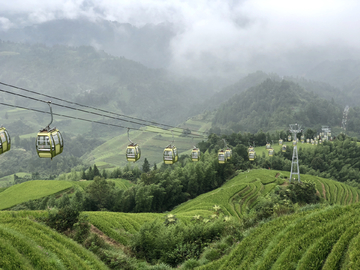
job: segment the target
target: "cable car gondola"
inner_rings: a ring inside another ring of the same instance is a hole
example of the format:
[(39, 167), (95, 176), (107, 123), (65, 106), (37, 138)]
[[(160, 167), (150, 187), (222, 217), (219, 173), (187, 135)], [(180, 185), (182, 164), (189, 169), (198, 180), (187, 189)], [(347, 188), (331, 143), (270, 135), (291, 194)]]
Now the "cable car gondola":
[(266, 145), (266, 150), (270, 150), (271, 149), (271, 145), (272, 144), (268, 143)]
[(291, 135), (288, 135), (288, 141), (290, 142), (292, 138)]
[(301, 137), (301, 143), (304, 143), (305, 139), (303, 134)]
[(195, 145), (193, 149), (192, 148), (191, 157), (192, 161), (196, 161), (195, 162), (200, 160), (200, 149), (195, 147)]
[(224, 149), (227, 149), (225, 150), (221, 149), (220, 151), (219, 149), (218, 156), (218, 160), (220, 164), (226, 163), (227, 161), (231, 159), (232, 155), (232, 150), (228, 147), (227, 146), (226, 141), (227, 140), (223, 139), (224, 143)]
[(5, 127), (1, 127), (0, 130), (0, 154), (2, 154), (10, 150), (11, 146), (11, 139), (9, 134)]
[(310, 143), (310, 139), (306, 139), (306, 143), (309, 144)]
[(128, 134), (128, 139), (130, 142), (131, 143), (127, 146), (126, 153), (126, 157), (127, 161), (134, 162), (135, 162), (140, 159), (141, 155), (141, 151), (139, 145), (131, 141), (129, 137), (129, 129), (130, 131), (129, 127), (127, 132)]
[(282, 145), (283, 144), (283, 140), (281, 139), (279, 139), (279, 145)]
[(165, 147), (163, 154), (163, 158), (164, 164), (173, 164), (177, 162), (178, 160), (178, 153), (177, 149), (175, 145), (173, 145), (174, 141), (174, 138), (173, 131), (171, 131), (172, 133), (173, 139), (172, 143)]
[(253, 150), (249, 152), (248, 156), (250, 161), (254, 161), (256, 158), (256, 152)]
[(178, 160), (178, 155), (177, 148), (173, 145), (169, 144), (164, 150), (163, 155), (163, 160), (165, 164), (173, 164), (177, 162)]
[(225, 151), (225, 156), (227, 160), (230, 160), (232, 156), (232, 150), (229, 148), (228, 147)]
[(283, 146), (282, 144), (282, 152), (286, 152), (286, 147), (288, 147), (284, 144)]
[(39, 157), (42, 158), (51, 158), (51, 159), (55, 156), (62, 153), (63, 149), (63, 139), (61, 134), (58, 129), (55, 128), (51, 129), (50, 126), (53, 121), (53, 117), (51, 105), (50, 106), (51, 102), (49, 100), (48, 104), (50, 108), (51, 118), (51, 122), (44, 129), (40, 130), (38, 134), (37, 133), (36, 145), (36, 149)]
[(292, 145), (295, 146), (297, 145), (297, 140), (293, 140)]
[(221, 164), (223, 164), (227, 162), (226, 153), (223, 149), (222, 149), (218, 151), (218, 162)]
[(274, 149), (272, 148), (270, 148), (268, 152), (269, 157), (272, 157), (274, 154)]

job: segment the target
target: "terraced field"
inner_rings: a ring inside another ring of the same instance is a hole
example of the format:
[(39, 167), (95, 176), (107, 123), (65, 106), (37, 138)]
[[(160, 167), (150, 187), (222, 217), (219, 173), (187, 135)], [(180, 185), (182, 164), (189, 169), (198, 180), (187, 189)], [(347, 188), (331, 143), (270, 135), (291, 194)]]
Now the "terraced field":
[[(175, 214), (185, 213), (202, 214), (205, 216), (213, 214), (212, 208), (215, 204), (220, 206), (225, 215), (234, 216), (240, 218), (249, 209), (255, 206), (260, 195), (265, 196), (274, 188), (278, 185), (287, 184), (289, 181), (285, 178), (290, 176), (287, 172), (260, 169), (241, 173), (229, 181), (220, 188), (205, 194), (201, 195), (196, 198), (177, 207), (171, 212)], [(315, 183), (319, 196), (325, 200), (335, 204), (346, 205), (359, 201), (359, 196), (360, 190), (349, 186), (339, 182), (309, 175), (301, 175), (302, 181), (307, 181)]]
[(19, 213), (0, 212), (0, 268), (3, 269), (108, 269), (95, 255), (70, 239), (54, 231), (46, 226), (34, 221), (27, 217), (28, 215), (35, 216), (42, 215), (41, 213), (31, 212), (33, 213), (25, 212)]
[(293, 215), (284, 216), (262, 225), (255, 229), (228, 255), (219, 260), (195, 269), (209, 270), (226, 269), (345, 269), (360, 269), (360, 228), (358, 225), (360, 221), (360, 204), (354, 204), (349, 206), (330, 206), (324, 209), (301, 212)]
[[(221, 211), (226, 215), (240, 219), (244, 213), (256, 205), (260, 195), (265, 196), (278, 185), (287, 184), (286, 176), (290, 176), (287, 172), (260, 169), (241, 173), (226, 183), (220, 188), (199, 196), (194, 199), (180, 205), (168, 214), (173, 214), (183, 222), (188, 223), (196, 214), (208, 219), (214, 212), (213, 206), (217, 205), (221, 207)], [(125, 245), (127, 244), (131, 235), (137, 231), (144, 222), (158, 219), (164, 219), (165, 214), (147, 213), (138, 213), (140, 214), (126, 213), (96, 212), (86, 212), (92, 224), (101, 230), (108, 236)], [(319, 196), (332, 203), (346, 205), (358, 202), (360, 190), (351, 187), (338, 182), (309, 175), (301, 175), (301, 180), (314, 182), (318, 191)]]

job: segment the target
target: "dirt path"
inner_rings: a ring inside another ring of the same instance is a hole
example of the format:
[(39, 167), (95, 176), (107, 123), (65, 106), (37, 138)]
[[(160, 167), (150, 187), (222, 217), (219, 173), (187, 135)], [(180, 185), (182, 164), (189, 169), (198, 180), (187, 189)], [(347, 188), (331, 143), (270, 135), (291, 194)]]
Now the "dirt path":
[(344, 205), (348, 205), (350, 203), (347, 203), (347, 202), (349, 195), (349, 190), (348, 189), (344, 189), (346, 193), (346, 195), (344, 201)]
[(106, 235), (96, 227), (91, 224), (91, 228), (90, 229), (91, 233), (95, 233), (96, 234), (104, 240), (107, 244), (120, 248), (124, 250), (125, 246), (124, 246), (118, 242), (111, 238)]
[(326, 201), (326, 192), (324, 184), (321, 182), (320, 182), (322, 186), (323, 192), (323, 196)]
[(357, 203), (359, 200), (359, 194), (357, 192), (356, 201)]
[(275, 177), (275, 178), (279, 178), (278, 177), (280, 174), (281, 173), (277, 173)]

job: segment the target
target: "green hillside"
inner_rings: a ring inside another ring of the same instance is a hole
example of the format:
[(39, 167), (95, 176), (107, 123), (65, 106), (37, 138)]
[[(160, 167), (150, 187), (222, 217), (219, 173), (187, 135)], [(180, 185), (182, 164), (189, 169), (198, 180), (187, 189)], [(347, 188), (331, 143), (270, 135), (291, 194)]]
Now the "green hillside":
[[(221, 259), (204, 265), (204, 269), (230, 269), (234, 268), (247, 269), (255, 268), (266, 269), (272, 266), (276, 269), (288, 268), (288, 266), (298, 265), (305, 269), (311, 269), (311, 264), (346, 265), (345, 270), (350, 265), (357, 265), (355, 258), (358, 239), (356, 235), (359, 231), (356, 226), (360, 208), (358, 203), (360, 190), (335, 181), (309, 175), (301, 175), (302, 181), (314, 183), (319, 197), (335, 206), (314, 205), (301, 208), (292, 214), (280, 217), (249, 230), (241, 242), (233, 246), (232, 252)], [(211, 220), (217, 206), (225, 216), (231, 216), (233, 221), (240, 224), (262, 199), (279, 186), (287, 188), (289, 172), (261, 169), (243, 171), (217, 189), (201, 195), (178, 206), (168, 213), (125, 213), (100, 211), (96, 212), (82, 212), (83, 217), (87, 217), (92, 225), (96, 227), (97, 233), (110, 237), (107, 241), (112, 242), (126, 250), (131, 244), (132, 237), (139, 232), (144, 224), (163, 224), (166, 215), (173, 215), (184, 224), (194, 226), (194, 217)], [(9, 255), (0, 257), (0, 267), (7, 269), (23, 263), (25, 269), (39, 268), (44, 269), (52, 267), (46, 266), (53, 264), (55, 269), (70, 269), (69, 264), (76, 265), (76, 269), (87, 269), (86, 267), (100, 269), (104, 267), (93, 255), (77, 244), (45, 226), (33, 221), (34, 218), (44, 217), (47, 211), (1, 211), (0, 216), (0, 249)], [(55, 185), (59, 191), (72, 186), (73, 182), (59, 181), (30, 181), (9, 188), (0, 193), (1, 197), (5, 194), (14, 201), (22, 188), (21, 195), (25, 197), (25, 190), (36, 190), (44, 192), (49, 184), (54, 183), (50, 188), (55, 193)], [(84, 189), (91, 181), (74, 183)], [(339, 254), (345, 254), (345, 260), (339, 261)], [(42, 195), (38, 191), (37, 198)], [(18, 187), (17, 193), (13, 190)], [(344, 252), (346, 246), (350, 246)], [(2, 203), (4, 198), (0, 197)]]
[[(263, 197), (270, 193), (277, 185), (287, 185), (288, 181), (285, 177), (289, 177), (289, 172), (277, 171), (260, 169), (241, 173), (226, 183), (220, 188), (199, 196), (187, 202), (180, 205), (170, 212), (186, 223), (196, 215), (207, 218), (214, 214), (214, 204), (221, 207), (223, 214), (239, 219), (246, 213), (255, 206), (261, 196)], [(92, 224), (96, 226), (108, 236), (126, 245), (129, 241), (129, 237), (135, 232), (139, 230), (140, 226), (146, 222), (150, 222), (156, 219), (163, 219), (165, 215), (157, 213), (136, 213), (92, 212), (86, 212)], [(336, 181), (326, 179), (309, 175), (301, 175), (301, 180), (311, 182), (315, 184), (319, 196), (330, 203), (342, 205), (348, 205), (359, 201), (360, 190)]]
[(327, 125), (334, 127), (341, 123), (343, 107), (319, 98), (315, 94), (306, 91), (299, 85), (293, 82), (284, 80), (282, 81), (267, 79), (262, 83), (243, 92), (234, 96), (229, 100), (221, 105), (217, 111), (213, 121), (214, 126), (231, 129), (235, 132), (242, 131), (246, 131), (254, 133), (260, 130), (267, 131), (271, 131), (288, 129), (288, 123), (298, 123), (305, 127), (312, 128), (320, 124)]
[[(163, 149), (174, 140), (174, 143), (173, 144), (177, 147), (179, 155), (185, 154), (190, 155), (191, 148), (206, 137), (195, 138), (197, 137), (187, 137), (181, 136), (182, 129), (174, 129), (174, 139), (172, 136), (171, 131), (164, 131), (154, 127), (148, 127), (142, 131), (131, 131), (130, 138), (133, 142), (139, 144), (141, 151), (142, 158), (135, 165), (141, 166), (145, 157), (152, 164), (162, 162), (163, 158)], [(128, 163), (125, 156), (126, 148), (129, 143), (127, 134), (121, 134), (109, 140), (97, 147), (89, 153), (83, 156), (84, 161), (91, 164), (96, 164), (100, 169), (124, 166)], [(191, 128), (194, 130), (204, 130), (209, 126), (209, 122), (203, 121), (198, 121), (190, 119), (181, 126), (184, 128)], [(154, 133), (155, 131), (163, 132), (161, 135)]]
[(1, 269), (108, 269), (93, 253), (85, 249), (74, 241), (58, 233), (46, 226), (30, 219), (26, 214), (33, 216), (37, 213), (23, 213), (19, 215), (16, 213), (0, 212), (0, 253), (1, 251), (0, 266)]
[(74, 185), (70, 182), (53, 180), (49, 181), (43, 180), (32, 180), (34, 181), (29, 181), (16, 185), (12, 186), (4, 191), (0, 193), (0, 209), (5, 209), (29, 200), (33, 200), (37, 199), (57, 193), (63, 191), (72, 187)]
[[(197, 211), (207, 211), (208, 216), (213, 212), (212, 208), (215, 204), (221, 206), (225, 215), (234, 216), (240, 218), (247, 210), (255, 206), (260, 195), (265, 196), (278, 185), (287, 185), (288, 182), (289, 172), (276, 171), (260, 169), (241, 173), (223, 185), (222, 187), (208, 193), (200, 195), (194, 199), (179, 206), (171, 212), (177, 214), (191, 213), (196, 214)], [(351, 204), (359, 201), (360, 190), (336, 181), (326, 179), (309, 175), (301, 175), (301, 180), (314, 183), (320, 197), (329, 202), (341, 205)]]
[[(32, 200), (34, 200), (49, 196), (55, 194), (61, 193), (73, 187), (77, 186), (81, 188), (85, 188), (94, 181), (80, 181), (76, 182), (53, 180), (32, 180), (20, 184), (14, 185), (6, 189), (2, 192), (0, 192), (0, 210), (9, 208), (16, 205)], [(113, 181), (116, 187), (120, 189), (126, 190), (133, 185), (128, 180), (120, 179), (109, 179), (109, 181)]]
[(292, 269), (360, 269), (359, 251), (360, 239), (359, 235), (360, 229), (358, 225), (360, 218), (360, 204), (355, 204), (348, 206), (333, 206), (318, 210), (300, 212), (296, 214), (281, 217), (264, 224), (249, 232), (248, 236), (236, 246), (234, 250), (228, 255), (219, 260), (207, 265), (197, 268), (198, 269)]

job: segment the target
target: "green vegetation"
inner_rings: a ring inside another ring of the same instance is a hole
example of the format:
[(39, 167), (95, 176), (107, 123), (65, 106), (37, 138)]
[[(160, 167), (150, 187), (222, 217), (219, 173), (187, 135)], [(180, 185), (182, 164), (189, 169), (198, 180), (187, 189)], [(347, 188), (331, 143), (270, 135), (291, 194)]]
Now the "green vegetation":
[(11, 187), (0, 193), (0, 209), (5, 209), (29, 200), (33, 200), (37, 199), (54, 194), (59, 193), (57, 192), (63, 191), (72, 187), (72, 183), (64, 181), (58, 181), (54, 180), (50, 181), (42, 180), (36, 180), (32, 181), (25, 182), (21, 184), (15, 185)]
[(12, 217), (1, 211), (0, 226), (0, 249), (2, 255), (0, 259), (0, 267), (4, 269), (95, 269), (107, 269), (104, 264), (92, 253), (83, 248), (75, 242), (43, 225), (30, 219), (19, 216), (15, 214)]
[(358, 261), (354, 255), (357, 251), (356, 247), (358, 230), (355, 225), (359, 220), (359, 204), (343, 207), (336, 206), (304, 211), (291, 215), (282, 217), (261, 225), (250, 233), (242, 242), (234, 248), (230, 255), (224, 257), (220, 260), (199, 268), (200, 269), (249, 269), (255, 267), (258, 269), (287, 269), (291, 268), (306, 269), (345, 269), (349, 269), (350, 264), (355, 269), (358, 265)]

